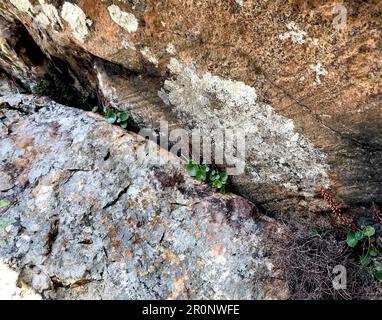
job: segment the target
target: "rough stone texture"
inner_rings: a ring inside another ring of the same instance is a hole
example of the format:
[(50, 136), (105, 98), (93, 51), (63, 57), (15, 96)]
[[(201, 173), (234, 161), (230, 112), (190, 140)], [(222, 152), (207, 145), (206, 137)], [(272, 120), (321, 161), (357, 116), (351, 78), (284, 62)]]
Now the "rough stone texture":
[[(262, 299), (288, 298), (288, 293), (281, 271), (272, 265), (272, 245), (266, 235), (271, 232), (283, 239), (286, 231), (271, 220), (257, 215), (254, 205), (247, 200), (233, 194), (222, 195), (186, 175), (183, 161), (139, 136), (109, 124), (100, 116), (60, 105), (47, 99), (18, 94), (0, 97), (0, 172), (7, 186), (0, 189), (0, 198), (11, 202), (10, 206), (0, 210), (0, 260), (13, 264), (20, 274), (20, 280), (30, 285), (45, 298), (136, 299)], [(147, 154), (150, 148), (158, 151), (158, 157)]]
[(24, 285), (20, 285), (18, 282), (18, 273), (16, 272), (6, 265), (0, 262), (0, 300), (39, 300), (42, 298), (31, 289)]
[[(82, 0), (75, 1), (13, 0), (0, 3), (0, 13), (10, 25), (22, 23), (45, 54), (66, 61), (77, 79), (78, 88), (114, 88), (115, 107), (131, 112), (143, 124), (158, 129), (158, 119), (167, 119), (173, 127), (184, 126), (184, 116), (195, 127), (202, 126), (198, 114), (192, 112), (194, 106), (202, 107), (202, 114), (215, 113), (226, 121), (221, 126), (235, 125), (237, 119), (245, 119), (247, 127), (263, 125), (248, 154), (246, 174), (233, 178), (236, 191), (245, 195), (273, 212), (316, 212), (328, 208), (322, 200), (314, 197), (315, 191), (321, 184), (330, 187), (343, 208), (353, 209), (358, 213), (369, 209), (372, 200), (382, 203), (381, 176), (382, 149), (381, 114), (381, 40), (382, 4), (380, 0), (362, 1), (321, 0), (207, 1), (160, 1), (152, 0), (118, 1)], [(213, 96), (208, 88), (194, 91), (198, 96), (185, 96), (183, 101), (170, 89), (179, 88), (179, 83), (184, 83), (184, 75), (168, 70), (172, 58), (187, 68), (193, 68), (201, 81), (211, 74), (221, 82), (232, 80), (252, 88), (258, 100), (248, 103), (259, 119), (250, 118), (245, 104), (231, 105), (223, 98)], [(342, 4), (347, 12), (346, 28), (339, 30), (332, 25), (338, 20), (338, 13), (333, 13), (334, 6)], [(53, 4), (60, 16), (53, 14), (49, 16), (50, 24), (39, 16), (44, 13), (44, 5)], [(29, 76), (26, 65), (19, 77)], [(104, 72), (107, 60), (113, 67)], [(281, 134), (283, 124), (288, 124), (289, 128)], [(170, 104), (166, 105), (158, 96), (158, 90), (163, 99)], [(269, 114), (268, 122), (259, 120)], [(263, 132), (270, 134), (265, 141)], [(123, 66), (124, 70), (114, 67)]]
[(13, 24), (0, 16), (0, 68), (7, 71), (10, 76), (19, 81), (29, 90), (36, 84), (37, 79), (42, 77), (47, 70), (46, 67), (46, 59), (39, 48), (28, 33), (26, 29), (21, 25)]

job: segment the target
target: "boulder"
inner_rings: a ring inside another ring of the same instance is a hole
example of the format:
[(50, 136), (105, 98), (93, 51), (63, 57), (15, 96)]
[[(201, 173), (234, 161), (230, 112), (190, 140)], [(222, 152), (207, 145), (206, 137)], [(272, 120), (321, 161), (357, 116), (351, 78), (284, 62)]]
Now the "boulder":
[[(19, 274), (19, 281), (30, 286), (45, 298), (52, 299), (284, 299), (288, 297), (288, 288), (283, 278), (283, 270), (274, 263), (275, 236), (282, 243), (288, 235), (287, 230), (271, 219), (260, 215), (252, 202), (231, 193), (221, 194), (208, 186), (188, 176), (181, 159), (136, 134), (107, 123), (100, 115), (61, 105), (46, 98), (20, 94), (8, 94), (0, 98), (0, 171), (1, 179), (0, 198), (3, 202), (0, 211), (0, 261), (12, 266)], [(273, 240), (268, 236), (271, 231)]]

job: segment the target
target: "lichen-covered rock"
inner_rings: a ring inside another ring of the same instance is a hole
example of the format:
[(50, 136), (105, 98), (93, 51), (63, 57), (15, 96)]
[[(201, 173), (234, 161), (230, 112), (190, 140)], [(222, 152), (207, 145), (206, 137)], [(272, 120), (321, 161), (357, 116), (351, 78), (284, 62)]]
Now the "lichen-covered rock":
[[(180, 159), (139, 136), (109, 124), (100, 116), (60, 105), (47, 99), (24, 95), (6, 95), (0, 98), (0, 166), (1, 182), (8, 181), (0, 190), (0, 198), (10, 203), (0, 210), (0, 260), (13, 265), (20, 274), (20, 280), (30, 285), (45, 298), (136, 299), (262, 299), (287, 298), (288, 292), (282, 274), (272, 263), (272, 245), (266, 236), (270, 229), (283, 240), (285, 230), (272, 221), (254, 214), (254, 205), (241, 197), (230, 194), (223, 195), (187, 176), (184, 171), (184, 164)], [(158, 158), (148, 152), (150, 148), (158, 151)]]
[(24, 285), (20, 285), (18, 278), (18, 273), (13, 270), (8, 266), (1, 262), (0, 263), (0, 300), (39, 300), (42, 298), (28, 287)]
[[(0, 2), (0, 13), (6, 20), (8, 28), (18, 28), (21, 23), (44, 53), (36, 63), (20, 59), (27, 47), (25, 37), (18, 41), (16, 32), (1, 48), (1, 56), (10, 58), (0, 65), (16, 77), (34, 81), (36, 66), (43, 70), (48, 56), (60, 59), (68, 64), (78, 90), (100, 90), (122, 110), (129, 110), (134, 118), (143, 125), (158, 129), (160, 119), (165, 119), (175, 127), (195, 128), (208, 125), (205, 118), (211, 123), (222, 120), (221, 126), (227, 127), (243, 123), (249, 131), (246, 173), (233, 179), (236, 190), (274, 212), (302, 212), (316, 216), (317, 211), (328, 209), (324, 201), (316, 196), (316, 191), (321, 185), (332, 189), (342, 208), (353, 209), (357, 213), (368, 210), (372, 201), (382, 202), (381, 177), (382, 146), (381, 117), (381, 33), (382, 1), (297, 0), (193, 1), (168, 1), (146, 0), (122, 1), (83, 0), (71, 1), (27, 0), (10, 0)], [(234, 98), (230, 93), (233, 86), (238, 89)], [(247, 92), (255, 92), (249, 102)], [(175, 60), (180, 68), (174, 68)], [(110, 63), (111, 68), (103, 68)]]

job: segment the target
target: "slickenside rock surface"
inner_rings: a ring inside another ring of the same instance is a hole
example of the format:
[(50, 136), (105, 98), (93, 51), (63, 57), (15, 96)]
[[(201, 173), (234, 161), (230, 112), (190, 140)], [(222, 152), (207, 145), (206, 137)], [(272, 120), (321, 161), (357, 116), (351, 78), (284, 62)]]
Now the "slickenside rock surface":
[(13, 267), (20, 273), (19, 280), (29, 285), (45, 298), (134, 299), (264, 299), (287, 298), (289, 294), (281, 274), (272, 264), (272, 246), (266, 238), (270, 229), (282, 239), (283, 229), (271, 220), (254, 215), (255, 206), (244, 198), (231, 194), (223, 195), (185, 175), (183, 161), (161, 149), (159, 160), (147, 154), (149, 148), (158, 148), (155, 144), (115, 126), (110, 125), (100, 116), (60, 105), (45, 98), (17, 94), (0, 97), (0, 198), (10, 201), (10, 207), (0, 209), (0, 259)]
[(320, 0), (212, 0), (168, 1), (146, 0), (2, 0), (0, 4), (0, 67), (27, 89), (31, 89), (46, 72), (50, 61), (72, 77), (72, 83), (83, 95), (100, 90), (112, 103), (116, 109), (127, 110), (141, 126), (158, 129), (160, 120), (167, 120), (171, 126), (189, 130), (199, 128), (208, 134), (216, 127), (245, 129), (247, 134), (246, 172), (233, 180), (236, 191), (275, 214), (300, 213), (314, 220), (320, 217), (319, 211), (331, 210), (316, 192), (321, 185), (330, 189), (342, 208), (356, 214), (370, 212), (371, 201), (382, 202), (381, 176), (382, 144), (381, 70), (382, 2), (378, 0), (362, 1)]

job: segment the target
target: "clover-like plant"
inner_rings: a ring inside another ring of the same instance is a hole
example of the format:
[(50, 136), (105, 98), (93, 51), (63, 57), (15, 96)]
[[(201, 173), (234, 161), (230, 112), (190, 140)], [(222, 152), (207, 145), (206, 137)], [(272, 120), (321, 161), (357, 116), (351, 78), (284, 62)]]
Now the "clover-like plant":
[(196, 178), (197, 180), (206, 182), (210, 184), (214, 188), (218, 190), (222, 193), (225, 193), (226, 191), (228, 180), (228, 174), (224, 171), (220, 172), (216, 169), (212, 169), (208, 166), (204, 164), (195, 164), (191, 159), (187, 164), (186, 168), (189, 175)]
[(350, 230), (347, 235), (346, 241), (349, 247), (359, 249), (361, 253), (360, 258), (361, 263), (365, 268), (368, 272), (372, 276), (379, 281), (382, 282), (382, 254), (379, 250), (376, 241), (377, 243), (376, 231), (374, 227), (369, 225), (370, 226), (364, 226), (359, 230)]
[[(117, 124), (121, 127), (125, 129), (127, 128), (128, 124), (129, 115), (125, 112), (114, 112), (111, 108), (107, 107), (103, 108), (104, 115), (109, 123), (112, 124)], [(95, 106), (92, 110), (92, 112), (97, 112), (99, 108), (97, 107), (99, 106)]]

